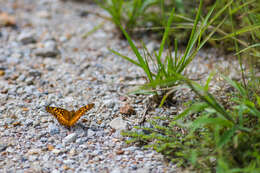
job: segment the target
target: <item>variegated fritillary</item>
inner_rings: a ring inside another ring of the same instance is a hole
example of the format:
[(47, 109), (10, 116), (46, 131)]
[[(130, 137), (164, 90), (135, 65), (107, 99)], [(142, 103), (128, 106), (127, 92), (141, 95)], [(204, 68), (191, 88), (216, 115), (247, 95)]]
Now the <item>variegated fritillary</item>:
[(46, 111), (50, 113), (55, 116), (55, 117), (59, 122), (61, 124), (67, 127), (69, 127), (73, 126), (82, 115), (89, 110), (94, 107), (94, 103), (92, 103), (82, 107), (75, 112), (74, 110), (70, 111), (61, 108), (55, 107), (46, 106)]

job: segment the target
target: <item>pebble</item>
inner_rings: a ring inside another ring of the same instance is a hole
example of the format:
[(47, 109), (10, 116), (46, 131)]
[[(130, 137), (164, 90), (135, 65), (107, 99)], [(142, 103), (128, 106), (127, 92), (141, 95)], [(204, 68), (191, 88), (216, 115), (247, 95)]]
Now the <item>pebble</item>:
[(66, 97), (64, 100), (65, 103), (73, 103), (74, 100), (73, 97)]
[(33, 125), (33, 120), (29, 119), (27, 119), (24, 124), (25, 126), (29, 126)]
[(64, 160), (63, 162), (68, 165), (72, 165), (75, 161), (68, 159), (69, 160)]
[(33, 32), (27, 31), (22, 32), (20, 35), (19, 35), (17, 39), (19, 40), (17, 41), (19, 41), (23, 44), (28, 44), (37, 42), (36, 41), (35, 34)]
[(4, 149), (5, 151), (8, 146), (7, 144), (3, 143), (1, 143), (0, 146), (0, 152), (4, 151)]
[(109, 126), (110, 124), (111, 128), (113, 128), (117, 130), (126, 130), (128, 127), (127, 122), (122, 119), (121, 117), (118, 117), (114, 119), (110, 122)]
[(91, 137), (90, 138), (95, 136), (95, 132), (93, 130), (89, 129), (88, 130), (87, 135), (89, 136), (87, 137)]
[(16, 150), (12, 147), (10, 146), (8, 147), (7, 147), (6, 151), (10, 153), (12, 153)]
[(27, 77), (23, 74), (19, 75), (19, 77), (17, 79), (17, 81), (22, 82), (24, 82), (26, 78)]
[(33, 77), (40, 77), (42, 74), (40, 71), (36, 70), (30, 70), (28, 74)]
[(60, 55), (60, 51), (58, 50), (56, 42), (53, 40), (48, 40), (43, 43), (43, 47), (41, 48), (36, 49), (35, 53), (37, 56), (48, 57), (56, 57), (59, 53)]
[(51, 151), (55, 154), (60, 154), (61, 152), (62, 151), (58, 149), (54, 149)]
[(104, 105), (105, 105), (109, 108), (113, 108), (115, 104), (115, 101), (112, 99), (107, 99), (109, 100), (105, 100), (103, 101)]
[(55, 125), (54, 124), (50, 124), (48, 128), (50, 135), (60, 134), (58, 133), (60, 133), (60, 129)]
[(70, 134), (63, 139), (63, 141), (65, 144), (70, 143), (75, 141), (78, 135), (75, 133), (71, 133), (73, 134)]

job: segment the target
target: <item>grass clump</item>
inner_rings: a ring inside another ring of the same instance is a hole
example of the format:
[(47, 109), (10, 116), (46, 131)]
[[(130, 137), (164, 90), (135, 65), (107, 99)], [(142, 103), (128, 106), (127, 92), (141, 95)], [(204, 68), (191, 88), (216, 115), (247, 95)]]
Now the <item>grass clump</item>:
[(153, 56), (149, 53), (144, 44), (144, 54), (142, 54), (137, 48), (128, 34), (123, 28), (120, 24), (118, 25), (127, 39), (132, 50), (135, 54), (137, 58), (137, 61), (129, 57), (123, 55), (111, 49), (110, 50), (117, 55), (142, 68), (146, 75), (148, 83), (142, 88), (139, 91), (143, 92), (145, 89), (147, 93), (147, 91), (150, 87), (152, 89), (152, 93), (156, 95), (159, 94), (153, 90), (159, 87), (166, 92), (162, 100), (161, 105), (163, 104), (169, 94), (172, 93), (171, 87), (175, 86), (179, 84), (178, 78), (175, 78), (175, 73), (181, 74), (188, 65), (193, 59), (198, 52), (205, 44), (222, 24), (225, 20), (225, 19), (219, 24), (208, 34), (206, 38), (202, 38), (202, 36), (207, 30), (210, 25), (229, 7), (231, 3), (226, 4), (223, 8), (223, 10), (219, 12), (214, 16), (212, 16), (215, 6), (212, 7), (210, 11), (205, 18), (201, 18), (202, 2), (201, 0), (196, 16), (195, 20), (188, 43), (183, 55), (178, 55), (177, 41), (175, 39), (175, 52), (174, 57), (171, 51), (169, 51), (166, 57), (163, 57), (164, 48), (167, 43), (170, 30), (173, 19), (174, 9), (172, 11), (169, 17), (158, 52), (154, 52)]
[[(193, 104), (181, 113), (172, 118), (162, 118), (160, 115), (150, 122), (152, 126), (152, 128), (134, 127), (143, 131), (125, 132), (121, 134), (132, 138), (127, 142), (142, 142), (146, 144), (145, 147), (152, 148), (166, 156), (170, 160), (180, 166), (187, 167), (192, 166), (192, 169), (201, 172), (212, 172), (225, 173), (230, 172), (251, 173), (260, 171), (260, 126), (259, 122), (260, 118), (260, 96), (253, 92), (249, 93), (241, 84), (224, 77), (226, 80), (236, 91), (229, 101), (233, 103), (232, 107), (224, 108), (210, 92), (209, 94), (207, 84), (203, 87), (194, 82), (179, 75), (177, 75), (180, 79), (192, 89), (200, 98)], [(195, 119), (190, 117), (196, 114), (197, 116)]]

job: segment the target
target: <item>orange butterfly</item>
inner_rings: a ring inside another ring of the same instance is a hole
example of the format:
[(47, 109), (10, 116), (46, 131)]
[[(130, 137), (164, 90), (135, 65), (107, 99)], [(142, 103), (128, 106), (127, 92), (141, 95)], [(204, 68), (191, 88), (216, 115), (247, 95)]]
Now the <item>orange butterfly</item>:
[(46, 106), (46, 111), (50, 113), (55, 116), (59, 123), (67, 127), (69, 127), (73, 126), (82, 115), (89, 110), (94, 107), (94, 104), (92, 103), (82, 107), (75, 112), (74, 110), (70, 111), (61, 108), (55, 107)]

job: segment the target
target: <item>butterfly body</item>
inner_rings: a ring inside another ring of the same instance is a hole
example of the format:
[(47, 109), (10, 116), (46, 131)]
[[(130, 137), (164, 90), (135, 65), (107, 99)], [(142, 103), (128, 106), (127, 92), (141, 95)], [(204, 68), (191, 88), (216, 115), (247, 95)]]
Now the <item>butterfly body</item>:
[(46, 106), (46, 111), (52, 114), (59, 122), (61, 124), (67, 127), (69, 127), (73, 126), (82, 115), (89, 110), (94, 107), (94, 104), (92, 103), (82, 107), (76, 111), (73, 110), (71, 111), (66, 110), (66, 109), (55, 107)]

